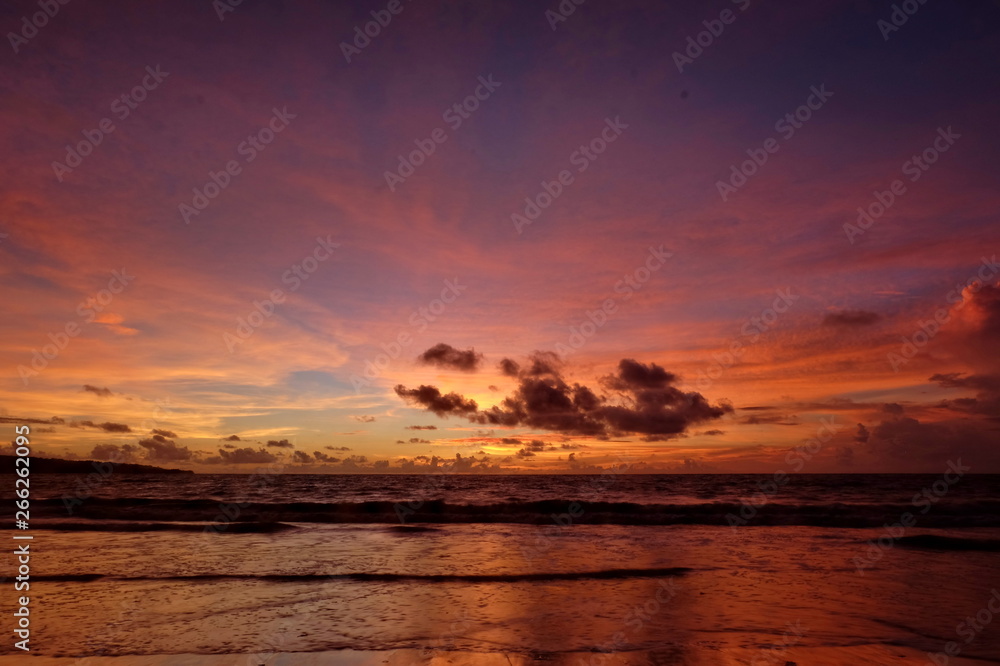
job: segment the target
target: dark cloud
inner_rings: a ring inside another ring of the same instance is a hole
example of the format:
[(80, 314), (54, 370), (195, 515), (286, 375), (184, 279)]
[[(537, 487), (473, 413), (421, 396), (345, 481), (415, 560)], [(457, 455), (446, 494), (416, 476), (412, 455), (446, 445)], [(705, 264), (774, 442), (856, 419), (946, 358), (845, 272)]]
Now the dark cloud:
[(976, 336), (985, 342), (1000, 342), (1000, 282), (996, 285), (984, 285), (978, 292), (968, 293), (967, 298), (978, 321)]
[(138, 447), (130, 444), (117, 445), (113, 444), (99, 444), (94, 446), (89, 457), (99, 460), (106, 460), (116, 462), (130, 462), (136, 460), (138, 453), (142, 450)]
[(1000, 374), (995, 375), (985, 374), (964, 375), (960, 373), (934, 374), (930, 379), (945, 388), (962, 388), (971, 390), (976, 392), (975, 397), (958, 398), (944, 401), (943, 406), (957, 411), (986, 416), (994, 420), (1000, 420)]
[(936, 374), (930, 377), (930, 381), (933, 381), (946, 388), (967, 388), (990, 393), (1000, 393), (1000, 376), (988, 375), (965, 375), (962, 373), (947, 373), (945, 374)]
[(866, 443), (867, 451), (878, 459), (894, 463), (898, 467), (932, 471), (939, 467), (943, 470), (948, 461), (960, 457), (974, 467), (973, 472), (996, 471), (998, 461), (996, 447), (999, 432), (995, 427), (991, 430), (983, 429), (980, 424), (963, 419), (934, 422), (922, 422), (910, 417), (901, 416), (885, 420), (870, 428), (870, 435)]
[(992, 285), (987, 284), (980, 287), (969, 286), (962, 293), (962, 302), (956, 306), (960, 326), (942, 327), (939, 344), (959, 363), (963, 372), (941, 372), (931, 376), (929, 380), (944, 388), (964, 391), (973, 394), (943, 401), (940, 406), (962, 413), (965, 417), (977, 422), (992, 436), (996, 436), (996, 423), (1000, 421), (1000, 316), (1000, 284)]
[(483, 355), (475, 352), (473, 348), (466, 350), (459, 350), (445, 343), (439, 343), (422, 353), (418, 358), (421, 363), (468, 372), (476, 371), (481, 365)]
[(282, 448), (294, 448), (294, 444), (293, 444), (286, 439), (280, 440), (267, 440), (267, 447)]
[(404, 429), (413, 430), (437, 430), (437, 426), (433, 425), (412, 425), (407, 427)]
[(879, 314), (872, 312), (861, 310), (844, 310), (844, 311), (833, 313), (827, 313), (822, 320), (823, 326), (832, 326), (855, 327), (868, 326), (874, 324), (882, 318)]
[(107, 422), (97, 424), (89, 420), (85, 420), (83, 421), (73, 421), (69, 423), (69, 427), (82, 428), (88, 427), (97, 428), (103, 430), (106, 432), (123, 433), (131, 433), (132, 431), (128, 425), (119, 423)]
[(303, 451), (295, 451), (293, 455), (293, 462), (300, 463), (309, 463), (313, 462), (313, 457), (307, 453)]
[(360, 470), (362, 465), (363, 465), (369, 462), (366, 456), (362, 456), (352, 455), (341, 462), (342, 468), (349, 470)]
[(194, 457), (194, 453), (187, 447), (180, 447), (172, 440), (157, 434), (151, 438), (140, 440), (137, 444), (146, 449), (146, 458), (151, 461), (166, 462), (183, 461), (190, 460)]
[(409, 439), (408, 443), (413, 444), (418, 444), (416, 443), (424, 444), (428, 444), (432, 443), (428, 440), (414, 437)]
[[(994, 419), (975, 418), (968, 415), (944, 420), (922, 421), (905, 414), (903, 407), (892, 402), (882, 407), (882, 420), (873, 425), (858, 424), (858, 430), (853, 441), (862, 451), (900, 471), (931, 472), (944, 467), (949, 460), (961, 459), (967, 464), (972, 465), (974, 473), (1000, 472), (1000, 457), (996, 445), (1000, 440), (1000, 429)], [(933, 379), (946, 387), (985, 389), (984, 395), (988, 395), (993, 383), (992, 379), (976, 375), (965, 376), (955, 373), (944, 375), (935, 375)], [(977, 399), (972, 399), (973, 407), (981, 406)], [(946, 401), (946, 405), (957, 409), (953, 401)], [(922, 406), (918, 406), (918, 411), (924, 411)]]
[(780, 425), (791, 426), (798, 425), (796, 417), (787, 415), (754, 415), (743, 418), (740, 422), (744, 424), (755, 425)]
[(686, 393), (671, 385), (677, 377), (654, 363), (648, 365), (629, 359), (620, 361), (617, 373), (602, 379), (601, 383), (612, 395), (599, 395), (591, 388), (578, 384), (568, 384), (561, 375), (558, 360), (554, 355), (535, 353), (528, 368), (520, 370), (518, 388), (497, 406), (480, 411), (475, 401), (452, 392), (443, 396), (436, 387), (424, 385), (412, 390), (399, 385), (395, 390), (400, 397), (440, 416), (458, 415), (478, 424), (509, 427), (522, 426), (570, 434), (602, 437), (637, 434), (652, 440), (665, 439), (682, 434), (689, 425), (716, 419), (733, 410), (729, 405), (711, 406), (699, 392)]
[(513, 438), (502, 438), (501, 441), (502, 444), (511, 445), (521, 445), (521, 440)]
[[(833, 398), (825, 401), (809, 402), (796, 402), (786, 403), (783, 408), (797, 411), (798, 412), (811, 412), (820, 411), (824, 412), (835, 411), (846, 411), (853, 412), (872, 409), (877, 410), (882, 408), (882, 403), (857, 402), (851, 399), (837, 398)], [(767, 409), (776, 409), (776, 407), (770, 407)], [(748, 408), (741, 408), (742, 411)]]
[(700, 433), (707, 436), (717, 436), (725, 434), (725, 431), (717, 429), (713, 429)]
[(0, 416), (0, 423), (31, 424), (61, 424), (66, 422), (58, 417), (53, 417), (48, 420), (24, 417), (4, 416)]
[(464, 416), (477, 413), (478, 404), (472, 399), (467, 400), (463, 397), (455, 393), (443, 394), (435, 387), (427, 385), (422, 385), (416, 389), (407, 389), (401, 385), (397, 385), (394, 390), (403, 399), (417, 404), (441, 417), (453, 414)]
[(513, 377), (518, 377), (520, 370), (520, 365), (515, 361), (508, 358), (504, 358), (498, 363), (498, 367), (502, 375)]
[(91, 392), (101, 397), (110, 397), (114, 394), (110, 389), (106, 388), (100, 388), (96, 386), (85, 384), (83, 387), (83, 391), (87, 392)]
[(316, 461), (326, 463), (338, 463), (341, 459), (336, 457), (332, 457), (325, 453), (318, 451), (314, 451), (313, 455)]
[(223, 441), (235, 442), (242, 441), (240, 437), (239, 436), (234, 434), (229, 436), (225, 438), (224, 439)]
[(964, 372), (971, 371), (971, 375), (962, 377), (961, 373), (947, 372), (936, 375), (938, 381), (953, 388), (966, 388), (1000, 395), (996, 387), (996, 378), (1000, 376), (1000, 354), (996, 353), (1000, 345), (1000, 285), (984, 285), (974, 292), (974, 287), (967, 287), (962, 293), (962, 301), (953, 308), (952, 312), (956, 315), (957, 323), (941, 327), (941, 331), (935, 343), (939, 349), (947, 350), (956, 360)]
[(843, 467), (853, 467), (854, 463), (854, 448), (847, 446), (841, 446), (836, 448), (836, 458), (837, 464)]
[(176, 434), (171, 431), (162, 429), (151, 429), (151, 434), (169, 438), (174, 439), (178, 437)]
[(623, 359), (619, 364), (619, 374), (604, 378), (603, 383), (611, 389), (622, 391), (629, 391), (637, 389), (661, 389), (676, 381), (677, 377), (654, 363), (647, 365), (631, 359)]
[(551, 375), (555, 376), (559, 375), (563, 366), (563, 362), (558, 355), (552, 352), (540, 351), (534, 351), (528, 358), (529, 362), (525, 368), (519, 370), (518, 376), (525, 377), (523, 376), (536, 377), (546, 375)]
[[(417, 456), (410, 460), (400, 459), (400, 470), (404, 472), (435, 472), (462, 473), (475, 472), (479, 473), (488, 472), (495, 472), (499, 470), (499, 465), (491, 463), (489, 456), (485, 455), (480, 460), (474, 456), (466, 457), (456, 452), (454, 459), (441, 458), (437, 456)], [(379, 462), (375, 462), (374, 467), (379, 469)]]
[[(697, 473), (701, 474), (708, 473), (719, 473), (719, 469), (705, 462), (701, 459), (689, 458), (685, 458), (681, 464), (667, 468), (673, 473)], [(642, 467), (641, 463), (636, 467)]]
[(219, 449), (219, 456), (210, 458), (204, 461), (209, 464), (243, 464), (256, 463), (256, 464), (277, 462), (278, 458), (273, 454), (267, 451), (263, 447), (257, 450), (247, 447), (231, 450)]
[(338, 447), (330, 446), (326, 446), (325, 448), (332, 451), (343, 452), (351, 451), (352, 449), (350, 447), (342, 446)]
[(539, 452), (552, 449), (556, 447), (548, 446), (548, 448), (543, 441), (539, 440), (531, 440), (523, 449), (534, 452)]
[(374, 422), (377, 419), (373, 416), (369, 415), (352, 415), (350, 418), (359, 422), (366, 423)]

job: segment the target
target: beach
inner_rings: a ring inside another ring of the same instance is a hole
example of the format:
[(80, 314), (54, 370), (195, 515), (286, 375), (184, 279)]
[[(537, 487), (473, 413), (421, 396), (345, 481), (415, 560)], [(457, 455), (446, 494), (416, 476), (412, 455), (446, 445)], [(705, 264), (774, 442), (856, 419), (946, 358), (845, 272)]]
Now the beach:
[[(122, 476), (74, 511), (93, 517), (56, 516), (61, 477), (49, 481), (48, 516), (34, 523), (31, 594), (34, 612), (31, 656), (32, 664), (87, 658), (86, 664), (310, 664), (703, 664), (798, 664), (924, 663), (951, 642), (961, 643), (960, 658), (1000, 660), (1000, 632), (988, 622), (967, 642), (955, 627), (989, 605), (1000, 583), (996, 576), (1000, 530), (981, 496), (991, 491), (995, 477), (971, 477), (964, 489), (935, 506), (939, 516), (964, 517), (965, 527), (945, 528), (928, 516), (908, 533), (889, 538), (872, 513), (899, 515), (891, 485), (920, 488), (926, 478), (872, 479), (847, 491), (842, 479), (814, 477), (788, 489), (782, 504), (761, 507), (754, 524), (727, 526), (724, 509), (738, 504), (704, 500), (713, 488), (716, 499), (736, 500), (746, 479), (621, 477), (599, 494), (588, 494), (576, 479), (437, 479), (434, 493), (448, 505), (466, 507), (461, 522), (452, 522), (440, 504), (414, 502), (405, 522), (381, 519), (381, 501), (420, 495), (428, 480), (415, 478), (350, 480), (281, 477), (253, 499), (277, 498), (311, 483), (310, 500), (332, 495), (339, 501), (325, 504), (243, 502), (242, 513), (229, 523), (184, 521), (177, 505), (202, 518), (196, 496), (220, 506), (232, 504), (243, 478), (148, 480), (140, 486)], [(844, 525), (766, 525), (767, 512), (799, 523), (820, 522), (794, 500), (815, 497), (819, 486), (840, 494), (854, 509), (828, 512)], [(575, 488), (580, 497), (564, 496), (570, 523), (557, 512), (531, 514), (523, 501)], [(667, 524), (621, 524), (644, 512)], [(309, 507), (311, 522), (273, 522), (271, 518), (303, 517)], [(669, 498), (670, 512), (652, 510)]]

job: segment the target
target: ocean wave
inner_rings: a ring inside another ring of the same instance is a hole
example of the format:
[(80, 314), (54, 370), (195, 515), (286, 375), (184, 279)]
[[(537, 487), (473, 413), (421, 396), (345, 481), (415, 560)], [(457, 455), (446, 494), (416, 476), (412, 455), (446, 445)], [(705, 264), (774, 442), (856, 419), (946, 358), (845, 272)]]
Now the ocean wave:
[(928, 534), (905, 536), (897, 540), (897, 545), (904, 547), (933, 550), (954, 551), (972, 551), (995, 552), (1000, 551), (1000, 540), (990, 539), (976, 539), (952, 537)]
[[(88, 520), (77, 522), (57, 522), (44, 520), (31, 522), (31, 529), (36, 530), (69, 531), (132, 532), (155, 532), (165, 531), (202, 532), (218, 524), (214, 523), (135, 522), (110, 519), (112, 520)], [(238, 522), (228, 524), (226, 530), (219, 532), (238, 533), (274, 533), (298, 529), (294, 526), (278, 522)]]
[[(880, 527), (897, 522), (904, 513), (915, 515), (919, 527), (1000, 527), (1000, 501), (939, 502), (926, 516), (911, 504), (877, 504), (835, 503), (827, 505), (782, 503), (774, 502), (757, 507), (731, 502), (711, 502), (696, 504), (642, 504), (626, 502), (588, 502), (569, 500), (553, 500), (483, 504), (460, 504), (441, 501), (407, 502), (372, 501), (327, 503), (311, 502), (234, 504), (205, 499), (93, 498), (73, 507), (73, 518), (108, 520), (210, 522), (231, 529), (241, 523), (431, 524), (507, 523), (544, 525), (597, 524), (630, 525), (730, 525), (736, 517), (756, 526)], [(33, 502), (33, 515), (50, 518), (67, 518), (61, 500), (50, 499)]]
[(578, 572), (561, 572), (506, 574), (413, 574), (361, 572), (330, 574), (281, 574), (269, 575), (239, 574), (219, 574), (127, 577), (96, 574), (76, 574), (41, 576), (32, 576), (33, 581), (66, 582), (91, 582), (101, 580), (124, 581), (166, 581), (211, 582), (227, 580), (246, 580), (283, 583), (292, 582), (317, 582), (343, 580), (363, 582), (496, 583), (595, 580), (614, 580), (630, 578), (654, 578), (686, 575), (693, 569), (682, 567), (664, 568), (644, 568), (612, 569)]

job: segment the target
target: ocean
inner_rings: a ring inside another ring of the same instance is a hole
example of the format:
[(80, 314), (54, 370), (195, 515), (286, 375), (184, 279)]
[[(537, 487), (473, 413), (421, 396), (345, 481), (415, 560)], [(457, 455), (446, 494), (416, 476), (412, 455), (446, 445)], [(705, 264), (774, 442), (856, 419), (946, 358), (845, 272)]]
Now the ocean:
[[(32, 476), (30, 595), (33, 618), (30, 657), (4, 642), (3, 660), (53, 658), (53, 663), (192, 664), (329, 664), (478, 663), (655, 664), (962, 663), (964, 657), (1000, 662), (1000, 627), (992, 626), (991, 600), (1000, 609), (1000, 477), (953, 471), (939, 475), (792, 475), (780, 482), (767, 475), (280, 475), (107, 475), (40, 474)], [(957, 656), (944, 654), (949, 642), (960, 648)]]

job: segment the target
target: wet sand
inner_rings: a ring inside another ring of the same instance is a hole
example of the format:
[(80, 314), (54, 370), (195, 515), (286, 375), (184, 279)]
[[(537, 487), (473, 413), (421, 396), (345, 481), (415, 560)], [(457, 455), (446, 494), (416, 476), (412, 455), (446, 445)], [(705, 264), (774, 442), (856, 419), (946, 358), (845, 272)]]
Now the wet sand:
[[(929, 662), (925, 653), (907, 648), (876, 645), (813, 648), (790, 647), (780, 653), (769, 653), (765, 650), (741, 648), (714, 649), (693, 647), (685, 649), (684, 656), (673, 655), (668, 652), (587, 653), (572, 653), (528, 655), (513, 653), (485, 653), (445, 651), (398, 650), (386, 652), (356, 651), (349, 650), (309, 653), (291, 653), (275, 654), (263, 657), (243, 654), (221, 655), (152, 655), (148, 656), (71, 658), (15, 657), (14, 663), (26, 663), (34, 666), (535, 666), (805, 666), (927, 666)], [(948, 666), (984, 666), (1000, 662), (954, 657)]]
[[(926, 654), (962, 638), (955, 626), (990, 603), (996, 586), (997, 553), (895, 547), (861, 574), (851, 564), (878, 531), (795, 527), (732, 530), (705, 526), (646, 527), (582, 525), (569, 532), (526, 526), (449, 526), (414, 536), (357, 526), (301, 525), (297, 531), (280, 534), (230, 534), (192, 547), (189, 532), (53, 532), (31, 587), (36, 610), (31, 648), (52, 662), (27, 656), (35, 664), (165, 664), (256, 666), (278, 664), (443, 664), (542, 663), (596, 666), (603, 664), (755, 664), (929, 664)], [(1000, 660), (1000, 622), (987, 622), (984, 630), (963, 646), (961, 656)], [(950, 531), (951, 537), (989, 541), (1000, 536), (992, 530)], [(0, 645), (0, 661), (15, 663), (27, 657)], [(534, 559), (524, 557), (524, 548), (550, 546)]]
[[(989, 526), (914, 529), (891, 538), (868, 519), (897, 511), (881, 504), (886, 491), (864, 480), (859, 506), (829, 512), (842, 525), (749, 525), (736, 529), (715, 524), (531, 524), (522, 522), (410, 524), (293, 522), (276, 532), (266, 520), (208, 535), (184, 521), (77, 520), (56, 519), (37, 535), (39, 548), (32, 562), (32, 655), (0, 644), (0, 664), (249, 666), (345, 664), (351, 666), (542, 664), (585, 666), (624, 664), (666, 666), (912, 664), (926, 665), (951, 642), (960, 645), (962, 659), (936, 659), (937, 664), (1000, 664), (1000, 579), (1000, 532), (988, 497), (1000, 496), (1000, 485), (982, 482), (969, 497), (971, 523), (985, 516)], [(719, 482), (737, 493), (731, 479), (685, 481), (691, 488), (669, 496), (712, 498), (694, 503), (698, 512), (714, 515)], [(119, 498), (117, 506), (144, 507), (174, 493), (198, 499), (238, 481), (195, 479), (200, 485), (186, 494), (164, 487), (152, 498)], [(535, 478), (489, 488), (486, 506), (504, 505), (507, 491), (533, 498)], [(632, 495), (654, 499), (671, 490), (655, 479), (635, 479)], [(843, 480), (804, 480), (821, 493), (793, 506), (812, 507)], [(284, 493), (302, 497), (304, 480), (291, 478)], [(914, 482), (885, 479), (901, 488)], [(565, 481), (545, 479), (545, 488)]]

